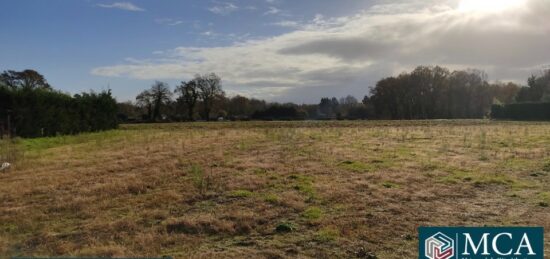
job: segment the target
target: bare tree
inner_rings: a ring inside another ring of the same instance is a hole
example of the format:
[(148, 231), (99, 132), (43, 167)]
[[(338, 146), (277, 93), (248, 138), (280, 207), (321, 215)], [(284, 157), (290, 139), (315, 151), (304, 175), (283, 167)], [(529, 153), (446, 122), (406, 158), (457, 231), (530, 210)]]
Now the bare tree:
[(226, 95), (222, 89), (221, 82), (221, 78), (214, 73), (205, 75), (197, 75), (195, 78), (199, 91), (199, 97), (202, 102), (204, 110), (204, 114), (203, 115), (205, 120), (210, 120), (210, 116), (212, 108), (217, 97)]
[(183, 82), (176, 88), (175, 92), (179, 94), (178, 102), (182, 102), (186, 106), (188, 114), (188, 120), (194, 120), (194, 113), (195, 107), (199, 97), (199, 93), (198, 84), (196, 79), (187, 82)]
[(153, 85), (149, 91), (152, 97), (153, 103), (153, 109), (152, 120), (155, 121), (160, 117), (160, 111), (162, 106), (170, 102), (171, 100), (172, 93), (168, 84), (163, 82), (158, 81), (153, 84)]
[(142, 92), (136, 97), (137, 105), (147, 110), (147, 119), (149, 120), (153, 119), (152, 118), (153, 99), (151, 93), (147, 90), (146, 90)]

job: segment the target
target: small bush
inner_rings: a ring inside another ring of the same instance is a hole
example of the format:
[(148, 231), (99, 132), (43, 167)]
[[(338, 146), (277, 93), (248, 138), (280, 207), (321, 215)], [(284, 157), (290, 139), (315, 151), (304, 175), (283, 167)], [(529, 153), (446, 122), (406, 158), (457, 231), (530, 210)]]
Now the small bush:
[(283, 222), (279, 224), (278, 224), (275, 229), (277, 233), (287, 233), (292, 232), (296, 230), (295, 226), (291, 223), (287, 222)]

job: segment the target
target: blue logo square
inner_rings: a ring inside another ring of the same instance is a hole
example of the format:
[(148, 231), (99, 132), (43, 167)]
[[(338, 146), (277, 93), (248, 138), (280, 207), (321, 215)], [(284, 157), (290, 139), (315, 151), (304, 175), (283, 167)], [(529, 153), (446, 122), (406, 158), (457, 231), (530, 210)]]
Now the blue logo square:
[(419, 258), (424, 259), (544, 259), (544, 229), (541, 227), (419, 227)]

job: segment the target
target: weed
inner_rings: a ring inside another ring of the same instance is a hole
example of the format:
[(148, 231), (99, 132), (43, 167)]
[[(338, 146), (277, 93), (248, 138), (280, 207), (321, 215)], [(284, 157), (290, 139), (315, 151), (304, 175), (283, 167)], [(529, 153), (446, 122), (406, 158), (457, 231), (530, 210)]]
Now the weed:
[(210, 184), (210, 179), (206, 175), (204, 171), (200, 166), (196, 165), (192, 165), (190, 170), (190, 174), (193, 182), (193, 185), (198, 189), (200, 194), (204, 194), (208, 189)]

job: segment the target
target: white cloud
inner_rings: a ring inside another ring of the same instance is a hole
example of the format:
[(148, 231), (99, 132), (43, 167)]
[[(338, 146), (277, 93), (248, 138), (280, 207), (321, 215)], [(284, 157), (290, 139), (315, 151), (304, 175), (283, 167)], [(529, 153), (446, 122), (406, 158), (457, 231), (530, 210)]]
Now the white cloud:
[(213, 13), (223, 15), (227, 15), (239, 9), (239, 7), (232, 3), (228, 2), (223, 2), (225, 3), (220, 3), (207, 9)]
[(276, 5), (281, 4), (282, 0), (266, 0), (265, 2), (268, 4), (272, 5)]
[(281, 13), (281, 10), (275, 7), (270, 7), (269, 6), (268, 11), (265, 12), (264, 15), (273, 15)]
[(98, 4), (97, 6), (104, 8), (113, 8), (130, 11), (144, 11), (146, 10), (142, 8), (137, 6), (132, 3), (128, 2), (114, 2), (116, 3), (108, 4)]
[(185, 23), (184, 21), (170, 18), (158, 18), (160, 19), (155, 19), (155, 22), (159, 24), (170, 26), (174, 26), (183, 24)]
[(201, 33), (200, 34), (200, 35), (208, 37), (215, 37), (219, 35), (219, 34), (213, 31), (209, 30), (210, 31), (205, 31)]
[(426, 1), (421, 6), (417, 2), (375, 6), (356, 15), (344, 17), (328, 18), (318, 15), (309, 22), (303, 23), (281, 22), (280, 26), (296, 27), (294, 31), (270, 38), (247, 40), (224, 47), (200, 48), (181, 47), (168, 51), (162, 59), (146, 60), (96, 68), (91, 71), (93, 75), (125, 77), (149, 80), (162, 79), (186, 79), (197, 73), (216, 72), (222, 76), (226, 88), (229, 92), (285, 101), (313, 102), (322, 96), (363, 95), (369, 92), (367, 88), (381, 78), (411, 69), (417, 65), (440, 65), (452, 68), (478, 68), (486, 70), (493, 79), (522, 81), (550, 60), (550, 24), (547, 17), (550, 7), (547, 0), (526, 0), (524, 7), (504, 10), (497, 12), (477, 12), (465, 13), (457, 9), (457, 5), (436, 5)]
[(282, 20), (282, 21), (271, 23), (270, 25), (278, 26), (282, 27), (293, 28), (297, 28), (302, 27), (302, 24), (300, 22), (296, 21), (286, 20)]

